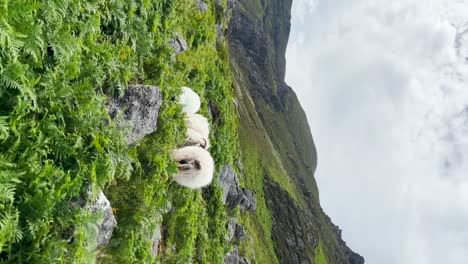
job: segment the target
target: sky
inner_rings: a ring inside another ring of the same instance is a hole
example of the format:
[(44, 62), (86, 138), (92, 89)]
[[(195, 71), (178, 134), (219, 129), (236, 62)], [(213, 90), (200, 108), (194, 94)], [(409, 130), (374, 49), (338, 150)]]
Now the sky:
[(286, 56), (287, 62), (286, 82), (296, 91), (305, 110), (318, 151), (318, 167), (315, 175), (319, 186), (322, 208), (343, 231), (343, 238), (351, 248), (365, 257), (367, 264), (468, 264), (468, 0), (293, 0), (292, 27)]

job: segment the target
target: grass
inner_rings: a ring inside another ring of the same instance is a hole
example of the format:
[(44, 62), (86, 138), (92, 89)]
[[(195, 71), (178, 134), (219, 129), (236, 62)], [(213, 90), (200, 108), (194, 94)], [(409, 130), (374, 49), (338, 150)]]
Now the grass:
[[(216, 39), (215, 22), (226, 24), (222, 7), (214, 8), (211, 2), (208, 12), (199, 12), (191, 0), (77, 1), (73, 0), (27, 1), (1, 1), (0, 6), (0, 167), (0, 263), (94, 263), (100, 253), (99, 263), (195, 262), (204, 263), (220, 263), (228, 247), (224, 239), (225, 234), (226, 212), (220, 201), (221, 191), (216, 183), (201, 191), (194, 191), (178, 186), (171, 181), (170, 175), (175, 172), (175, 166), (170, 157), (170, 151), (183, 142), (184, 132), (183, 115), (179, 106), (171, 98), (179, 93), (179, 87), (185, 85), (193, 87), (203, 98), (201, 113), (208, 114), (208, 102), (219, 109), (220, 115), (212, 119), (211, 152), (218, 167), (224, 163), (233, 163), (237, 149), (236, 118), (233, 108), (226, 43)], [(121, 133), (107, 115), (104, 106), (107, 96), (121, 96), (128, 85), (135, 83), (158, 85), (163, 93), (163, 102), (156, 132), (135, 145), (127, 146)], [(92, 199), (85, 195), (90, 188), (94, 194), (102, 188), (113, 205), (118, 223), (108, 247), (98, 250), (94, 240), (95, 232), (93, 226), (98, 217), (82, 207), (69, 206), (75, 199)], [(163, 250), (157, 258), (150, 255), (151, 237), (156, 225), (163, 223), (164, 233)], [(189, 49), (177, 56), (167, 44), (175, 30), (187, 39)]]
[(245, 186), (251, 188), (255, 195), (257, 206), (255, 212), (242, 212), (239, 218), (239, 222), (247, 230), (247, 234), (252, 236), (252, 240), (247, 239), (242, 242), (240, 246), (240, 253), (254, 260), (254, 263), (279, 263), (275, 253), (271, 236), (272, 228), (272, 218), (267, 206), (263, 186), (263, 179), (264, 171), (260, 165), (260, 161), (254, 148), (242, 145), (242, 154), (244, 181)]
[(327, 262), (325, 254), (323, 248), (322, 244), (319, 240), (319, 242), (315, 249), (314, 250), (314, 259), (313, 263), (316, 264), (327, 264)]

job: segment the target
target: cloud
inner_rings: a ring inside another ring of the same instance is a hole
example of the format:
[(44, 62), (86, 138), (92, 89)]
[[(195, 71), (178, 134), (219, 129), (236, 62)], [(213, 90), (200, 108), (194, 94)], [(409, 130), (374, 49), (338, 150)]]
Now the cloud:
[(296, 90), (307, 114), (318, 150), (319, 160), (316, 176), (321, 194), (322, 205), (336, 223), (342, 227), (344, 238), (352, 248), (365, 256), (368, 263), (387, 264), (434, 264), (439, 263), (462, 264), (468, 263), (468, 103), (468, 0), (397, 0), (393, 1), (373, 0), (321, 0), (317, 1), (297, 0), (293, 2), (292, 30), (287, 52), (287, 82)]

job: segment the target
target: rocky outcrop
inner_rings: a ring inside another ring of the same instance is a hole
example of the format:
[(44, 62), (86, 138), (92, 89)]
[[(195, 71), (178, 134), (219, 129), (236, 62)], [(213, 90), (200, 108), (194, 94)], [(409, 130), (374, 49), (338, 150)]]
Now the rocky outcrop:
[(119, 120), (118, 125), (125, 128), (128, 124), (131, 128), (130, 133), (125, 136), (128, 144), (134, 143), (134, 142), (155, 131), (157, 127), (157, 121), (162, 101), (161, 93), (159, 88), (155, 86), (145, 85), (130, 85), (126, 90), (125, 94), (120, 98), (110, 98), (106, 108), (111, 118), (114, 119), (122, 113), (123, 120)]
[(228, 207), (232, 209), (240, 204), (241, 211), (242, 210), (254, 211), (256, 208), (256, 200), (254, 195), (252, 191), (246, 188), (240, 188), (239, 182), (237, 174), (231, 165), (224, 164), (222, 168), (220, 174), (219, 183), (223, 191), (222, 200)]
[(94, 201), (90, 203), (87, 207), (92, 213), (102, 213), (102, 218), (96, 223), (97, 237), (96, 235), (97, 245), (100, 248), (105, 247), (109, 242), (111, 238), (113, 230), (117, 223), (113, 213), (112, 208), (109, 201), (106, 197), (102, 191), (99, 191)]
[(186, 41), (178, 32), (174, 32), (174, 36), (173, 37), (169, 39), (168, 45), (173, 49), (175, 54), (178, 54), (188, 49), (188, 46)]

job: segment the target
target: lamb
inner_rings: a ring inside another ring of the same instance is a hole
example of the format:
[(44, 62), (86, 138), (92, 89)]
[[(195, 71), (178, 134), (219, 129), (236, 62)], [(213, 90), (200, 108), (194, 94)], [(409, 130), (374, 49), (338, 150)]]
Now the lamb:
[(182, 89), (182, 93), (180, 96), (179, 102), (182, 106), (183, 107), (183, 111), (187, 114), (194, 114), (199, 110), (201, 105), (200, 98), (197, 93), (196, 93), (190, 88), (185, 86), (180, 89)]
[(214, 167), (214, 162), (209, 152), (200, 147), (194, 146), (186, 146), (173, 151), (173, 156), (177, 164), (179, 171), (173, 176), (175, 181), (181, 185), (193, 189), (200, 188), (207, 185), (211, 183), (213, 177)]
[(191, 145), (195, 146), (199, 146), (205, 149), (209, 149), (209, 124), (207, 118), (204, 117), (198, 114), (190, 114), (192, 115), (187, 115), (186, 120), (187, 127), (186, 140), (185, 145), (187, 146)]

